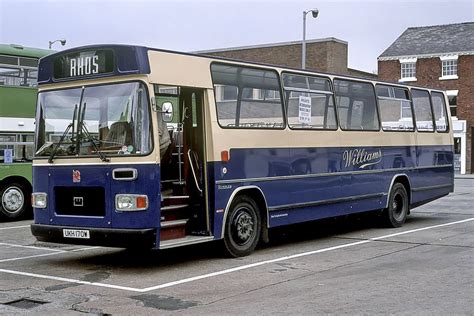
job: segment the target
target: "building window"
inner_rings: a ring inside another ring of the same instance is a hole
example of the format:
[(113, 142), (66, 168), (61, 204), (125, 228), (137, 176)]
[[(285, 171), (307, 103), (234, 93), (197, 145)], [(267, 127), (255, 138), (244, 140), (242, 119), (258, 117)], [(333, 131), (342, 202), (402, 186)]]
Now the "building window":
[(440, 78), (439, 79), (441, 80), (458, 79), (457, 73), (458, 67), (458, 57), (457, 55), (455, 56), (448, 56), (440, 57), (442, 64), (442, 73)]
[(457, 102), (458, 90), (448, 90), (446, 91), (448, 98), (451, 115), (453, 117), (457, 117)]
[(402, 63), (401, 66), (401, 78), (403, 79), (412, 78), (416, 78), (416, 63)]
[(405, 59), (400, 59), (401, 69), (401, 77), (400, 81), (416, 81), (416, 63), (417, 59), (415, 58), (407, 58)]

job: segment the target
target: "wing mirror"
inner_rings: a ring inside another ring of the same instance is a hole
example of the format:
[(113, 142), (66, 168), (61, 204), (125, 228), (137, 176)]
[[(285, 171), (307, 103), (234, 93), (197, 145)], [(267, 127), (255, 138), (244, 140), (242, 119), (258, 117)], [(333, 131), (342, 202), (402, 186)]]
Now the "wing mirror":
[(173, 117), (173, 104), (170, 102), (164, 102), (161, 107), (161, 109), (162, 117), (163, 121), (167, 123), (172, 121)]

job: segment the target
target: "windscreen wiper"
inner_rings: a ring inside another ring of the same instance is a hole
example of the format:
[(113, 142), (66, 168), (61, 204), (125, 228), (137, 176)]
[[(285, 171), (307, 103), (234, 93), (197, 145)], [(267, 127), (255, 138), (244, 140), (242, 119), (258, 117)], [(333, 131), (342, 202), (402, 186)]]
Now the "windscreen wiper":
[(52, 151), (47, 162), (52, 163), (55, 156), (57, 152), (64, 140), (70, 129), (72, 128), (72, 132), (71, 141), (74, 136), (74, 125), (76, 118), (78, 107), (78, 106), (76, 103), (74, 110), (72, 120), (63, 133), (60, 139)]
[(80, 126), (81, 136), (82, 138), (82, 133), (85, 137), (85, 140), (90, 141), (95, 151), (103, 162), (108, 162), (111, 160), (110, 159), (106, 157), (102, 151), (100, 151), (99, 147), (96, 142), (95, 138), (91, 136), (85, 124), (83, 123), (84, 115), (86, 107), (86, 103), (84, 103), (82, 113), (82, 117), (80, 122)]
[(79, 153), (80, 148), (82, 133), (82, 126), (85, 114), (85, 107), (83, 110), (82, 105), (82, 103), (84, 95), (85, 87), (82, 87), (81, 95), (80, 98), (79, 103), (77, 128), (76, 133), (77, 133), (76, 138), (76, 149), (78, 155)]

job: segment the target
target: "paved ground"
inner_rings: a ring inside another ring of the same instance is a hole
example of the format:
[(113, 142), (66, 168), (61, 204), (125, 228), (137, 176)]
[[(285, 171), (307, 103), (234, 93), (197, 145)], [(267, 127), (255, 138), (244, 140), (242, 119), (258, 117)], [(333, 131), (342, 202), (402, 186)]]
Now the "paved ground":
[(131, 252), (117, 249), (47, 244), (35, 241), (29, 230), (30, 221), (11, 223), (0, 223), (0, 314), (26, 313), (79, 315), (84, 313), (101, 314), (286, 314), (348, 313), (353, 314), (474, 314), (474, 177), (457, 178), (455, 193), (414, 210), (404, 226), (399, 229), (380, 228), (369, 218), (347, 218), (296, 226), (271, 232), (272, 242), (248, 257), (237, 259), (226, 259), (216, 252), (217, 244), (209, 244), (157, 252)]

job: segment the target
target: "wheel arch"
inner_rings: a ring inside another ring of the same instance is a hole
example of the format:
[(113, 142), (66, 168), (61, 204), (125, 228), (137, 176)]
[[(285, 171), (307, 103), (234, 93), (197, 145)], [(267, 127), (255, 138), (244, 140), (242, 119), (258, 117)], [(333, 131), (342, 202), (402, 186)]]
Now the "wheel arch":
[(269, 216), (268, 207), (265, 196), (262, 190), (258, 186), (253, 185), (249, 186), (244, 186), (236, 188), (232, 193), (227, 203), (224, 211), (223, 218), (221, 233), (221, 238), (224, 238), (225, 229), (226, 225), (227, 217), (228, 213), (233, 202), (237, 197), (245, 195), (253, 199), (257, 203), (262, 221), (262, 230), (264, 230), (263, 237), (268, 239), (268, 234)]
[[(392, 179), (387, 193), (387, 197), (389, 196), (392, 189), (395, 183), (400, 183), (404, 186), (408, 196), (408, 201), (410, 206), (412, 204), (412, 200), (411, 183), (409, 178), (408, 175), (404, 174), (395, 174)], [(389, 201), (389, 198), (387, 198), (387, 201), (385, 206), (387, 209)]]
[(32, 192), (32, 185), (30, 181), (26, 178), (21, 176), (8, 176), (0, 180), (0, 187), (2, 187), (9, 184), (10, 183), (19, 183), (25, 186), (26, 187)]

